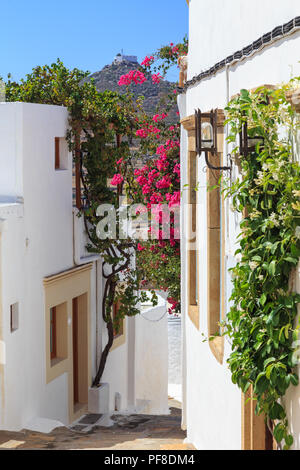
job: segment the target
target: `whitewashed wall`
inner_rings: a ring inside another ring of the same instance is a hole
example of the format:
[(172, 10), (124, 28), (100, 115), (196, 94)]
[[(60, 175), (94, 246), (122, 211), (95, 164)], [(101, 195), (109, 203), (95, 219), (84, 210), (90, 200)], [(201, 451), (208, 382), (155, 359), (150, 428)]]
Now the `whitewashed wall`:
[[(199, 229), (198, 236), (198, 246), (201, 261), (199, 271), (200, 331), (197, 331), (187, 315), (186, 295), (187, 275), (186, 252), (182, 249), (183, 311), (185, 321), (184, 328), (183, 361), (187, 361), (183, 375), (184, 382), (183, 389), (186, 393), (184, 398), (183, 425), (187, 425), (187, 439), (199, 449), (241, 449), (241, 394), (237, 387), (232, 384), (226, 362), (231, 346), (225, 341), (225, 351), (224, 364), (219, 366), (206, 343), (202, 343), (201, 333), (207, 334), (207, 288), (206, 275), (207, 271), (206, 254), (206, 175), (203, 171), (205, 164), (203, 155), (199, 160), (198, 179), (199, 183), (197, 215), (203, 230)], [(263, 34), (299, 15), (299, 2), (295, 0), (286, 1), (274, 0), (243, 2), (236, 0), (212, 0), (208, 3), (195, 0), (190, 1), (190, 41), (188, 61), (188, 79), (211, 67), (218, 62), (257, 39)], [(250, 58), (213, 76), (190, 88), (185, 95), (179, 97), (181, 118), (192, 115), (197, 107), (204, 112), (214, 108), (224, 109), (228, 100), (242, 88), (250, 89), (263, 84), (279, 84), (300, 73), (299, 57), (300, 45), (300, 34), (296, 33), (287, 39), (279, 41)], [(226, 206), (226, 242), (225, 253), (227, 270), (235, 263), (233, 254), (236, 249), (235, 239), (239, 229), (239, 219), (231, 212), (227, 201)], [(299, 406), (300, 386), (289, 390), (287, 397), (287, 406), (292, 428), (296, 431), (295, 447), (300, 449), (299, 424)], [(182, 185), (186, 184), (187, 166), (187, 151), (186, 134), (183, 130), (181, 161), (182, 167)], [(231, 279), (227, 274), (226, 284), (227, 300), (230, 296)], [(183, 202), (187, 202), (184, 190)], [(187, 227), (183, 227), (183, 231), (187, 232)]]
[(211, 0), (207, 1), (199, 0), (190, 0), (189, 15), (189, 37), (190, 41), (189, 52), (189, 62), (188, 79), (204, 70), (211, 67), (228, 56), (245, 47), (266, 33), (299, 15), (299, 0), (253, 0), (249, 2), (241, 0)]
[[(1, 137), (0, 148), (1, 174), (0, 189), (1, 199), (5, 200), (7, 195), (24, 200), (24, 215), (12, 217), (4, 216), (5, 220), (2, 236), (2, 257), (1, 261), (2, 277), (2, 297), (3, 331), (6, 346), (5, 383), (5, 410), (0, 427), (7, 429), (16, 429), (21, 428), (36, 415), (67, 422), (67, 379), (63, 375), (46, 386), (45, 367), (45, 327), (43, 278), (73, 266), (72, 238), (72, 191), (71, 156), (68, 170), (56, 172), (54, 168), (54, 136), (64, 137), (67, 126), (67, 110), (59, 107), (16, 103), (0, 103), (0, 129), (5, 129), (5, 135)], [(10, 304), (19, 302), (20, 327), (15, 333), (10, 333)], [(10, 177), (4, 178), (8, 170)]]
[[(106, 329), (102, 319), (103, 280), (101, 259), (90, 256), (85, 247), (87, 241), (82, 219), (78, 219), (72, 207), (72, 154), (66, 154), (65, 170), (55, 170), (55, 156), (54, 137), (65, 137), (68, 124), (68, 112), (63, 107), (21, 103), (0, 103), (0, 270), (0, 315), (0, 340), (2, 335), (5, 346), (0, 348), (0, 429), (18, 430), (40, 417), (58, 421), (68, 424), (68, 382), (66, 373), (46, 384), (44, 278), (71, 268), (75, 265), (94, 261), (91, 276), (91, 341), (92, 375), (96, 374), (101, 352), (107, 341)], [(116, 392), (121, 395), (121, 412), (135, 406), (135, 390), (136, 386), (135, 365), (135, 319), (126, 319), (125, 343), (110, 352), (102, 381), (110, 384), (110, 396), (109, 409), (114, 412)], [(14, 333), (10, 333), (10, 305), (19, 301), (19, 328)], [(159, 355), (153, 366), (160, 368), (161, 359)], [(145, 335), (140, 323), (139, 334)], [(151, 346), (151, 338), (147, 338), (149, 346)], [(158, 346), (156, 337), (153, 345)]]
[[(0, 103), (0, 193), (1, 245), (0, 266), (1, 270), (0, 297), (2, 316), (2, 334), (5, 346), (5, 363), (1, 365), (0, 402), (0, 428), (14, 430), (22, 428), (28, 423), (39, 417), (68, 423), (68, 381), (65, 373), (46, 385), (44, 286), (43, 281), (44, 277), (72, 268), (78, 260), (81, 264), (92, 259), (81, 259), (88, 254), (82, 249), (86, 239), (81, 236), (82, 226), (75, 226), (75, 236), (79, 241), (77, 261), (73, 243), (72, 182), (72, 154), (66, 154), (67, 163), (66, 169), (55, 171), (54, 158), (54, 137), (65, 137), (68, 124), (68, 112), (63, 107), (21, 103)], [(102, 276), (101, 261), (98, 261), (97, 273), (95, 261), (91, 273), (91, 342), (92, 374), (96, 373), (96, 356), (101, 348), (101, 320), (95, 321), (101, 316), (102, 300)], [(10, 333), (10, 305), (19, 301), (19, 329)], [(118, 377), (116, 370), (127, 368), (127, 359), (119, 350), (113, 374)]]
[(136, 385), (136, 394), (137, 406), (140, 404), (145, 406), (144, 412), (151, 414), (168, 414), (168, 333), (167, 308), (166, 301), (159, 296), (159, 306), (141, 310), (141, 314), (136, 319), (136, 340), (135, 344), (136, 358), (135, 363)]
[[(116, 393), (119, 393), (121, 397), (121, 411), (125, 411), (128, 407), (128, 334), (129, 322), (127, 317), (125, 323), (126, 335), (124, 344), (121, 345), (117, 348), (110, 351), (108, 357), (103, 376), (100, 382), (109, 383), (109, 409), (112, 413), (115, 409), (115, 399)], [(102, 322), (102, 339), (103, 349), (105, 346), (108, 338), (105, 324)]]

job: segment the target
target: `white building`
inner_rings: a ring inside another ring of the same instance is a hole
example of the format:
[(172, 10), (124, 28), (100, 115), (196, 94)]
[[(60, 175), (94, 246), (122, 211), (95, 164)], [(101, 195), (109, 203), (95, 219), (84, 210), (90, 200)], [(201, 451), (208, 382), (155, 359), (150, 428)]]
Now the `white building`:
[(138, 61), (137, 56), (131, 55), (125, 55), (120, 53), (115, 56), (114, 62), (117, 63), (117, 64), (122, 62), (123, 61), (131, 62), (135, 64), (138, 64)]
[[(72, 206), (72, 157), (68, 150), (65, 138), (68, 125), (68, 113), (64, 107), (21, 103), (0, 103), (0, 429), (19, 430), (41, 419), (55, 420), (68, 425), (88, 411), (89, 388), (96, 373), (101, 351), (106, 343), (106, 329), (102, 319), (102, 263), (100, 259), (87, 253), (85, 249), (86, 238), (82, 226), (82, 220), (76, 216), (76, 210)], [(135, 335), (136, 319), (125, 319), (122, 333), (116, 338), (104, 372), (103, 381), (109, 384), (109, 400), (102, 405), (108, 411), (114, 411), (117, 393), (120, 411), (134, 409), (139, 398), (136, 388), (142, 389), (138, 381), (144, 378), (146, 369), (137, 374), (134, 365), (139, 346)], [(150, 411), (160, 410), (155, 402), (151, 408), (151, 396), (145, 392), (142, 398), (148, 401)], [(167, 383), (161, 394), (167, 396)], [(143, 329), (139, 322), (137, 330)], [(158, 369), (163, 374), (160, 363)], [(156, 351), (156, 342), (152, 347)]]
[[(239, 389), (231, 381), (231, 375), (226, 364), (231, 348), (226, 339), (218, 337), (212, 342), (203, 342), (202, 332), (207, 336), (215, 333), (219, 320), (227, 313), (232, 281), (227, 270), (237, 262), (234, 257), (236, 236), (239, 232), (239, 221), (229, 207), (229, 200), (222, 204), (221, 215), (218, 219), (213, 192), (207, 192), (207, 181), (211, 185), (214, 180), (213, 171), (202, 171), (206, 167), (204, 156), (197, 157), (195, 150), (195, 108), (205, 112), (218, 108), (218, 126), (224, 164), (228, 152), (226, 146), (223, 110), (230, 99), (242, 89), (252, 89), (264, 84), (278, 84), (289, 81), (292, 76), (299, 76), (300, 22), (299, 0), (255, 0), (248, 2), (237, 0), (212, 0), (205, 2), (198, 0), (189, 0), (189, 44), (187, 81), (185, 91), (178, 97), (182, 127), (181, 175), (182, 173), (183, 205), (190, 203), (197, 220), (196, 244), (193, 250), (187, 252), (187, 243), (183, 244), (182, 256), (183, 355), (183, 425), (187, 430), (187, 440), (200, 449), (217, 449), (266, 448), (265, 436), (261, 430), (264, 424), (252, 416), (247, 423)], [(300, 386), (289, 389), (286, 399), (286, 407), (296, 450), (300, 448)], [(198, 181), (198, 195), (192, 196), (185, 188), (186, 183), (192, 186)], [(187, 216), (182, 227), (182, 234), (188, 231), (188, 217), (183, 208), (182, 216)]]

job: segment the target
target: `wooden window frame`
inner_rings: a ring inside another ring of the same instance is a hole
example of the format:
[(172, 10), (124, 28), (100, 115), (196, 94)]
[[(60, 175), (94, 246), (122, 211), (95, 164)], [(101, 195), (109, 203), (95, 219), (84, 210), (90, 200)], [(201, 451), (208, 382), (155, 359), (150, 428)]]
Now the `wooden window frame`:
[(59, 137), (55, 137), (55, 170), (59, 170), (61, 169), (60, 152), (60, 139)]
[[(222, 175), (220, 171), (207, 168), (207, 183), (208, 187), (207, 196), (207, 297), (208, 301), (207, 310), (208, 336), (214, 338), (209, 341), (210, 348), (217, 361), (222, 364), (224, 355), (224, 338), (221, 330), (220, 323), (226, 314), (225, 309), (225, 224), (224, 198), (219, 187), (223, 184), (220, 178)], [(217, 115), (217, 147), (219, 150), (218, 155), (213, 157), (215, 166), (220, 166), (224, 165), (224, 151), (225, 130), (224, 126), (225, 116), (223, 110), (218, 110)]]
[[(197, 246), (193, 247), (188, 246), (187, 260), (188, 270), (188, 313), (189, 317), (196, 328), (199, 329), (199, 299), (198, 295), (199, 289), (199, 267), (197, 270), (198, 261), (197, 238), (197, 193), (195, 189), (197, 182), (197, 155), (195, 151), (188, 150), (188, 206), (191, 210), (189, 216), (188, 225), (189, 229), (188, 244), (194, 244)], [(192, 240), (192, 234), (196, 234), (194, 240)]]
[[(208, 274), (208, 288), (207, 292), (208, 298), (213, 288), (216, 289), (216, 282), (218, 283), (220, 290), (218, 316), (215, 308), (216, 303), (208, 302), (207, 316), (208, 330), (209, 335), (215, 334), (217, 321), (220, 322), (220, 319), (224, 318), (225, 312), (225, 292), (224, 288), (225, 284), (225, 256), (222, 252), (222, 260), (219, 248), (217, 253), (213, 253), (213, 247), (212, 240), (208, 240)], [(195, 116), (191, 115), (181, 120), (181, 124), (188, 133), (188, 154), (190, 157), (190, 152), (196, 152), (195, 125)], [(217, 134), (219, 154), (219, 161), (223, 163), (223, 153), (225, 134), (224, 124), (225, 116), (223, 110), (217, 109)], [(209, 346), (213, 354), (219, 363), (223, 363), (224, 351), (224, 337), (220, 335), (209, 341)], [(219, 229), (219, 240), (218, 247), (222, 240), (222, 246), (225, 247), (224, 212), (224, 203), (220, 197), (223, 214), (222, 219), (222, 227), (214, 227)], [(216, 274), (209, 266), (213, 261), (213, 255), (219, 264), (218, 272), (221, 276), (216, 280)], [(212, 203), (208, 190), (207, 203), (208, 212), (209, 207)], [(189, 310), (190, 319), (193, 311)], [(212, 170), (207, 170), (208, 176)], [(208, 214), (208, 224), (210, 223)], [(208, 235), (213, 235), (213, 233), (208, 233)], [(218, 236), (215, 232), (214, 236)], [(220, 303), (220, 295), (222, 300)], [(199, 261), (197, 256), (198, 266)], [(198, 156), (197, 158), (203, 158)]]

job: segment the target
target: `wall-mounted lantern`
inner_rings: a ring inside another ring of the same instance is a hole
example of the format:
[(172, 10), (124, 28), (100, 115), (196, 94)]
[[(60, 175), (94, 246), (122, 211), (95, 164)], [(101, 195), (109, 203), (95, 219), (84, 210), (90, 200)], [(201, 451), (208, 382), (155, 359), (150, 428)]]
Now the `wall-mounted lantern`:
[(208, 155), (209, 153), (213, 156), (218, 156), (217, 141), (217, 109), (213, 110), (209, 113), (202, 113), (199, 109), (195, 111), (195, 125), (196, 147), (196, 151), (199, 156), (203, 152), (205, 153), (205, 157), (206, 163), (209, 168), (213, 170), (221, 170), (219, 171), (231, 170), (231, 166), (216, 166), (210, 163)]
[(255, 151), (255, 149), (258, 143), (261, 146), (265, 145), (264, 144), (264, 138), (260, 136), (249, 137), (248, 132), (248, 128), (247, 121), (246, 121), (242, 124), (242, 128), (240, 134), (240, 155), (247, 157), (247, 156), (250, 152)]

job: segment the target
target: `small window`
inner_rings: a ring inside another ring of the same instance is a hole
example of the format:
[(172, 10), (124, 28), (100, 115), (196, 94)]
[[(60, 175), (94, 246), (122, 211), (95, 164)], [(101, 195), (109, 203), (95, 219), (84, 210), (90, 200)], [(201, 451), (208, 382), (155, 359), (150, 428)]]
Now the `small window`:
[(60, 169), (60, 145), (59, 138), (56, 137), (55, 140), (55, 170)]
[(50, 346), (51, 360), (56, 358), (57, 356), (57, 349), (56, 342), (57, 344), (56, 337), (56, 307), (54, 307), (50, 309)]
[(67, 322), (67, 303), (65, 303), (60, 305), (50, 308), (50, 354), (51, 364), (54, 365), (59, 361), (67, 358), (68, 353), (67, 350), (67, 333), (68, 329)]
[(65, 138), (57, 137), (55, 137), (55, 166), (55, 170), (64, 170), (68, 169), (68, 148), (67, 143)]
[(10, 328), (11, 332), (18, 330), (19, 326), (19, 304), (17, 303), (10, 305)]

